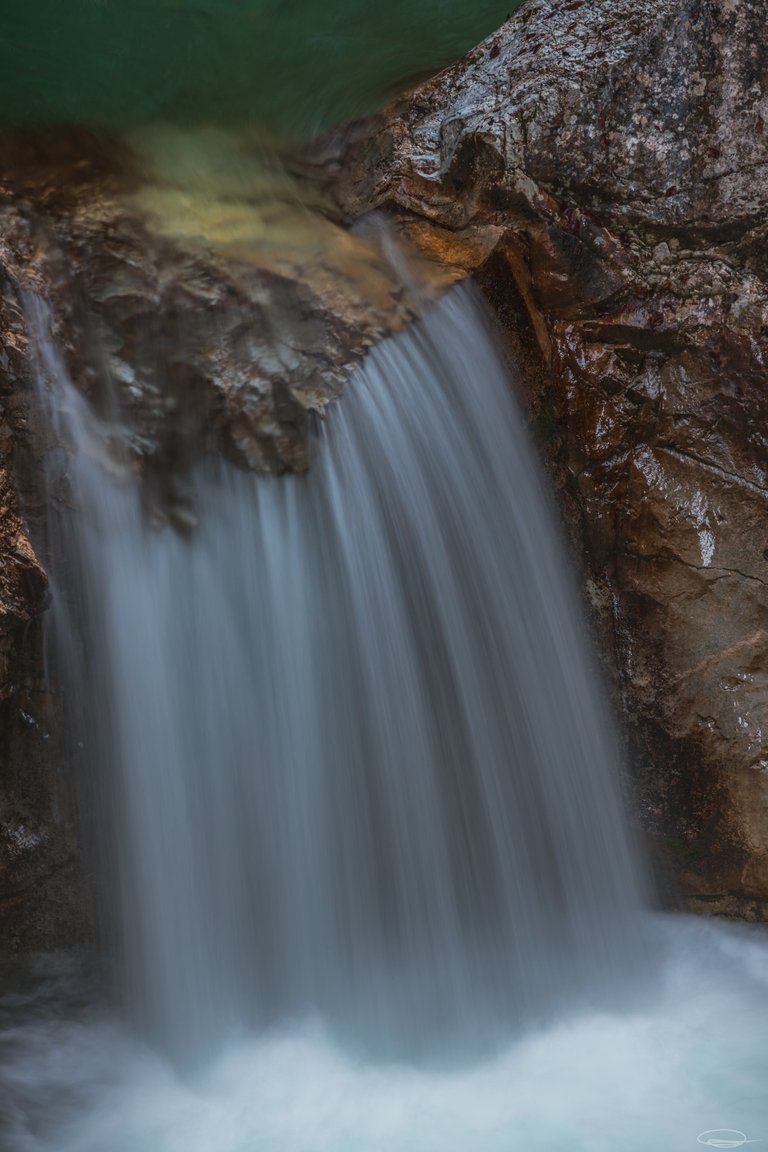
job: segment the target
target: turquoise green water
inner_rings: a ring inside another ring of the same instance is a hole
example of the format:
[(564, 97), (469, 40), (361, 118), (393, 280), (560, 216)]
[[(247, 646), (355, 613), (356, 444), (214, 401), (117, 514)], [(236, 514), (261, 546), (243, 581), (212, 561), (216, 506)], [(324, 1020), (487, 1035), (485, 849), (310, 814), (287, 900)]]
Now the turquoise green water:
[(2, 0), (0, 27), (0, 118), (7, 123), (74, 123), (123, 127), (152, 121), (258, 123), (282, 133), (308, 135), (334, 121), (369, 110), (411, 80), (438, 70), (501, 24), (518, 0), (157, 0)]

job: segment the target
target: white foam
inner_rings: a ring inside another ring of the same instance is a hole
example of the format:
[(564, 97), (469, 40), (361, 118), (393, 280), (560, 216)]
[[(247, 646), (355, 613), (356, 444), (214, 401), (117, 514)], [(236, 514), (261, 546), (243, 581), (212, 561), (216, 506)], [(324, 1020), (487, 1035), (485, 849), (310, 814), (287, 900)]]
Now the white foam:
[(651, 1147), (673, 1152), (696, 1148), (697, 1135), (710, 1129), (733, 1128), (755, 1141), (768, 1141), (768, 941), (763, 933), (683, 919), (662, 919), (658, 927), (667, 956), (651, 1003), (637, 1009), (576, 1016), (521, 1038), (494, 1057), (467, 1067), (444, 1070), (362, 1062), (335, 1044), (317, 1021), (233, 1043), (194, 1076), (182, 1076), (156, 1054), (109, 1021), (64, 1024), (54, 1018), (5, 1033), (0, 1042), (9, 1062), (0, 1071), (0, 1084), (16, 1102), (15, 1119), (3, 1149), (15, 1152), (519, 1152), (644, 1152)]

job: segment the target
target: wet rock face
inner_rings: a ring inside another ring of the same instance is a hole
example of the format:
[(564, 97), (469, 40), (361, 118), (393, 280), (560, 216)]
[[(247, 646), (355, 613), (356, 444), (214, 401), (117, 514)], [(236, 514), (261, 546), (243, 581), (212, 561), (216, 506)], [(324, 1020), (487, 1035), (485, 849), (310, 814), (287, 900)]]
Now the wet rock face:
[(147, 473), (176, 473), (207, 452), (219, 452), (244, 467), (270, 472), (301, 471), (307, 467), (305, 432), (308, 412), (318, 413), (339, 392), (353, 364), (376, 339), (406, 323), (412, 314), (375, 237), (352, 236), (299, 200), (299, 188), (275, 161), (236, 133), (155, 131), (131, 139), (107, 140), (80, 133), (6, 136), (0, 168), (0, 263), (12, 297), (31, 290), (51, 305), (53, 336), (65, 351), (72, 377), (104, 416), (127, 424), (130, 450)]
[[(524, 357), (523, 393), (563, 499), (568, 520), (586, 555), (589, 592), (615, 665), (636, 767), (638, 808), (647, 828), (662, 841), (691, 905), (763, 919), (768, 913), (768, 268), (765, 218), (768, 207), (768, 57), (764, 4), (751, 0), (573, 0), (530, 0), (495, 34), (453, 67), (374, 118), (323, 140), (313, 155), (350, 220), (374, 208), (386, 209), (418, 245), (463, 253)], [(475, 238), (493, 240), (474, 260), (466, 257)]]
[(27, 425), (14, 394), (24, 363), (24, 338), (21, 326), (4, 302), (0, 306), (0, 323), (3, 333), (0, 432), (0, 765), (0, 951), (37, 950), (81, 944), (85, 930), (72, 790), (67, 779), (61, 745), (50, 737), (63, 725), (56, 698), (49, 691), (42, 671), (42, 614), (47, 602), (47, 580), (20, 514), (14, 458), (16, 446), (27, 436)]

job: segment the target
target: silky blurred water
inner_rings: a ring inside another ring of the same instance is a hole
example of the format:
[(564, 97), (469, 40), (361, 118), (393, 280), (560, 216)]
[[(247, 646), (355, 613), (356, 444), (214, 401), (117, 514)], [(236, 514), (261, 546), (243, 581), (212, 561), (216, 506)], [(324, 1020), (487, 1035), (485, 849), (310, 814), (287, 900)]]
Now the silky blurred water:
[(109, 913), (116, 922), (131, 1010), (154, 1036), (179, 1052), (207, 1051), (231, 1031), (317, 1010), (352, 1043), (383, 1052), (472, 1048), (571, 1003), (624, 994), (632, 972), (651, 964), (638, 924), (642, 883), (619, 805), (619, 754), (567, 562), (535, 459), (480, 304), (465, 286), (449, 293), (417, 326), (373, 350), (328, 418), (307, 477), (257, 477), (221, 463), (204, 464), (195, 473), (193, 503), (200, 525), (189, 538), (147, 524), (138, 480), (130, 468), (105, 467), (116, 430), (103, 428), (68, 379), (39, 304), (29, 309), (40, 360), (41, 406), (74, 453), (67, 470), (74, 510), (51, 514), (48, 564), (54, 591), (52, 618), (65, 687), (91, 749), (92, 769), (107, 797), (100, 815), (104, 854), (116, 871)]
[(520, 0), (389, 0), (388, 4), (364, 0), (65, 0), (3, 0), (0, 42), (0, 124), (82, 124), (123, 129), (150, 122), (256, 124), (269, 131), (305, 137), (339, 119), (367, 112), (404, 86), (445, 66), (499, 26)]
[(102, 849), (113, 879), (104, 913), (113, 930), (114, 972), (106, 999), (68, 974), (31, 974), (31, 987), (5, 997), (0, 1018), (0, 1068), (6, 1147), (17, 1152), (328, 1152), (615, 1149), (695, 1147), (698, 1134), (717, 1127), (768, 1138), (768, 947), (763, 933), (647, 914), (645, 873), (620, 809), (621, 756), (557, 520), (484, 312), (471, 290), (449, 292), (414, 328), (373, 350), (317, 434), (307, 477), (254, 477), (220, 462), (202, 463), (191, 480), (198, 527), (187, 536), (150, 525), (117, 419), (105, 426), (69, 380), (43, 304), (26, 301), (38, 353), (39, 403), (49, 434), (70, 447), (51, 458), (50, 490), (69, 494), (52, 506), (48, 542), (58, 669), (87, 742)]

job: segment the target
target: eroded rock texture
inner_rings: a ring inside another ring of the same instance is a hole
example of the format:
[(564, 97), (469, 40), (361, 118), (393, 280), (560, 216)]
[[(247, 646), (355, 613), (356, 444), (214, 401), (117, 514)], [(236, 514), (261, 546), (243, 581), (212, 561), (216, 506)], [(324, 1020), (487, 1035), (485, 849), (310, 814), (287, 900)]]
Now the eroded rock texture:
[(636, 765), (640, 811), (649, 830), (664, 841), (691, 904), (758, 918), (768, 914), (768, 386), (768, 50), (765, 0), (528, 0), (502, 28), (460, 62), (374, 118), (324, 140), (315, 152), (349, 220), (376, 208), (388, 211), (424, 251), (472, 268), (501, 316), (523, 366), (524, 390), (575, 531), (585, 545), (592, 601), (612, 641)]
[(242, 466), (262, 471), (303, 471), (308, 465), (305, 434), (308, 412), (318, 413), (338, 393), (353, 363), (383, 334), (403, 326), (414, 314), (375, 235), (351, 235), (300, 200), (298, 187), (278, 164), (245, 136), (218, 132), (154, 131), (127, 140), (102, 139), (81, 132), (7, 136), (2, 142), (0, 173), (0, 258), (12, 304), (23, 313), (23, 293), (37, 293), (51, 308), (51, 334), (64, 351), (72, 378), (107, 419), (117, 411), (128, 428), (131, 451), (146, 473), (170, 480), (201, 455), (217, 451)]

